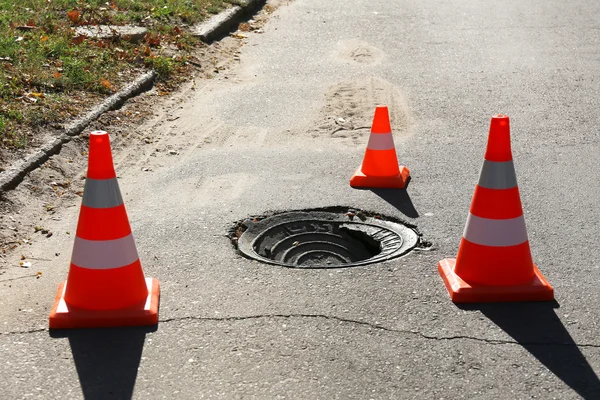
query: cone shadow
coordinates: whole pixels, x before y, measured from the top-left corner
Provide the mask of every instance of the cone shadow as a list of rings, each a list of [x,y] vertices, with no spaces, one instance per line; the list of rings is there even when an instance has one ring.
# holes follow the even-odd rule
[[[156,326],[149,327],[137,327],[102,329],[51,330],[50,335],[55,338],[68,337],[84,398],[88,400],[105,399],[109,398],[128,399],[132,398],[142,354],[146,334],[157,330]]]
[[[407,189],[370,189],[372,192],[387,202],[409,218],[418,218],[419,215],[412,202],[406,190]]]
[[[531,303],[499,303],[460,305],[459,308],[467,310],[479,310],[488,318],[516,341],[555,375],[576,392],[584,399],[600,399],[600,380],[556,314],[553,309],[558,307],[558,303],[554,302]]]

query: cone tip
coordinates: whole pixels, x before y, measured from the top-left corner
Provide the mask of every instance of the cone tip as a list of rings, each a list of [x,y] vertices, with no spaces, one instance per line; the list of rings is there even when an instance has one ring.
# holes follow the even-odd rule
[[[109,134],[105,131],[98,130],[90,132],[89,145],[88,166],[87,177],[93,179],[110,179],[116,177],[114,169]]]
[[[504,114],[498,114],[492,116],[492,123],[495,125],[504,126],[508,125],[509,121],[509,119],[508,115]]]
[[[110,143],[110,138],[108,134],[108,132],[100,130],[94,130],[96,131],[92,131],[91,130],[89,139],[90,141],[90,146],[94,143],[98,144],[106,142]]]
[[[512,154],[510,140],[510,126],[509,117],[504,114],[499,114],[492,116],[490,126],[487,149],[486,148],[485,159],[489,161],[503,162],[512,160]]]
[[[371,132],[374,133],[391,133],[391,128],[389,116],[388,107],[384,105],[377,105],[375,111]]]

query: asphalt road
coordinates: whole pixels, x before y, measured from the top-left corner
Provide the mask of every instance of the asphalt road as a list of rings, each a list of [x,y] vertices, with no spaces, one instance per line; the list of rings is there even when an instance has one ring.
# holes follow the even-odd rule
[[[162,281],[160,322],[156,328],[76,331],[48,334],[47,316],[59,281],[66,277],[73,235],[57,234],[49,241],[32,244],[34,253],[53,262],[40,262],[44,279],[20,279],[21,270],[9,271],[0,288],[2,398],[133,398],[480,399],[600,399],[599,268],[596,239],[600,224],[598,164],[599,152],[600,5],[593,1],[455,1],[418,2],[298,0],[279,9],[264,28],[265,34],[252,34],[242,49],[240,66],[182,97],[170,116],[148,128],[164,146],[178,150],[178,156],[146,149],[120,150],[115,156],[122,189],[145,273]],[[483,158],[491,114],[506,113],[511,117],[513,153],[534,262],[555,288],[556,303],[498,304],[461,307],[452,304],[437,272],[437,262],[456,253]],[[372,266],[327,270],[295,270],[260,264],[237,255],[226,236],[235,221],[270,210],[286,210],[339,205],[361,208],[400,217],[415,224],[434,248]],[[351,190],[347,181],[361,161],[369,132],[365,130],[331,132],[337,118],[353,119],[351,110],[389,100],[399,161],[411,169],[412,179],[406,191]],[[74,231],[79,204],[72,204],[51,227],[56,232]]]

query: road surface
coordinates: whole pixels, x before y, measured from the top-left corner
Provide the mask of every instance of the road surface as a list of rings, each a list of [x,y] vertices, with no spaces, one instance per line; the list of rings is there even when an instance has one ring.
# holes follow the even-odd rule
[[[145,273],[161,280],[160,322],[158,328],[47,333],[47,317],[58,283],[66,278],[74,233],[79,203],[62,211],[50,227],[57,233],[51,240],[32,244],[32,252],[49,261],[38,261],[44,279],[18,279],[27,274],[18,268],[4,275],[1,288],[0,374],[5,398],[132,398],[477,399],[600,399],[599,274],[596,239],[600,225],[598,165],[599,153],[600,4],[593,1],[343,1],[296,0],[279,8],[261,34],[251,34],[241,52],[239,66],[180,94],[145,130],[156,142],[149,146],[115,151],[116,168]],[[437,272],[437,262],[456,253],[483,158],[491,114],[506,113],[511,117],[513,154],[534,261],[555,288],[556,302],[458,307],[451,302]],[[236,253],[226,235],[235,222],[263,212],[346,205],[402,218],[416,225],[434,248],[376,265],[334,270],[294,270],[252,262]],[[411,171],[412,179],[406,191],[351,190],[348,180],[360,162],[368,139],[370,119],[375,104],[389,105],[398,157]]]

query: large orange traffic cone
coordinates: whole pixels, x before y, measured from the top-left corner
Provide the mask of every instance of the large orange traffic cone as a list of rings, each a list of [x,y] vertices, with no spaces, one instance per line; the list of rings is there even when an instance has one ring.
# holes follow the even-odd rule
[[[51,311],[49,325],[51,329],[153,325],[158,322],[159,282],[155,279],[144,277],[114,169],[108,133],[101,131],[94,131],[90,135],[88,170],[71,261],[68,280],[60,285],[54,305]]]
[[[475,189],[469,214],[459,248],[457,259],[444,259],[439,262],[438,269],[450,294],[452,301],[459,303],[467,302],[541,301],[554,299],[553,289],[540,272],[532,260],[511,152],[509,118],[505,114],[492,117],[486,153],[478,184]]]
[[[398,161],[393,140],[388,111],[387,106],[377,106],[375,112],[369,140],[362,164],[357,170],[350,180],[351,187],[376,188],[405,188],[410,175],[408,168],[398,165]]]

